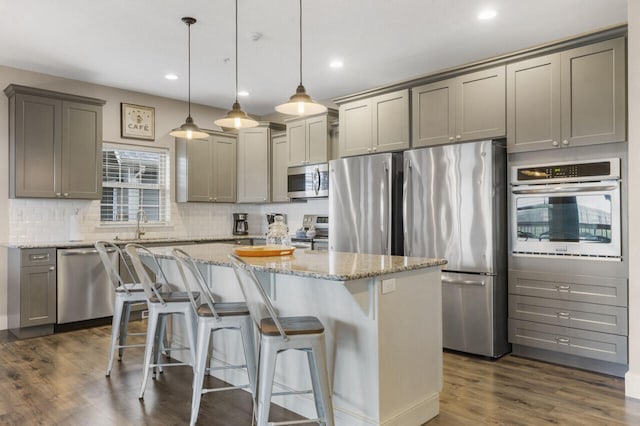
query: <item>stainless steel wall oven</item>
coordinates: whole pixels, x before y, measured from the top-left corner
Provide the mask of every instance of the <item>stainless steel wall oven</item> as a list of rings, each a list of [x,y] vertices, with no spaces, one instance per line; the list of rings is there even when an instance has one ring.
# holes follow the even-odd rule
[[[591,257],[615,260],[622,260],[621,237],[620,166],[620,158],[609,159],[520,166],[513,166],[510,171],[511,193],[511,247],[513,255],[541,255]]]

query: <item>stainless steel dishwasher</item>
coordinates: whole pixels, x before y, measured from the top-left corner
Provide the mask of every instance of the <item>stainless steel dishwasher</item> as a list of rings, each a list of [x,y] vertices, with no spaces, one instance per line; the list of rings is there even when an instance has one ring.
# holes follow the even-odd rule
[[[93,248],[78,248],[74,249],[57,249],[57,323],[61,324],[111,316],[113,315],[114,301],[114,290],[97,251]],[[113,262],[119,262],[115,250],[109,254]]]

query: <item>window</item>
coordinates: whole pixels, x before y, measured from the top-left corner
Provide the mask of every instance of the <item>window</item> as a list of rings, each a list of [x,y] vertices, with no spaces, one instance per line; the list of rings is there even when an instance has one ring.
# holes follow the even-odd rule
[[[156,223],[163,224],[168,222],[169,179],[168,166],[168,151],[164,150],[104,144],[102,164],[103,176],[101,207],[100,212],[102,223],[136,223],[137,215],[141,209],[146,215],[148,223]]]

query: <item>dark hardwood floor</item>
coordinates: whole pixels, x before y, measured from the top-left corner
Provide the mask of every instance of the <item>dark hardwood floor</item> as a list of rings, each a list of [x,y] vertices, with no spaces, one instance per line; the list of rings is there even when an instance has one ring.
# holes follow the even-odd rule
[[[104,377],[110,326],[97,327],[19,341],[5,331],[0,331],[0,425],[183,425],[189,422],[192,374],[189,367],[168,368],[157,380],[150,381],[143,402],[137,399],[141,378],[142,349],[128,349],[122,363],[115,364],[111,377]],[[440,399],[440,415],[427,424],[432,425],[640,425],[640,401],[625,398],[622,379],[510,356],[495,361],[454,353],[444,352],[444,384]],[[208,394],[203,397],[198,423],[204,425],[250,425],[252,400],[247,392],[237,390]],[[299,419],[296,415],[274,405],[272,420]]]

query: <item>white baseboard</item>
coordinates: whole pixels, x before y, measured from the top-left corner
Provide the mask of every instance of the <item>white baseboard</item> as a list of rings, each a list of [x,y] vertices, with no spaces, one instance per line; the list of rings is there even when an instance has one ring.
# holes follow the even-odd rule
[[[633,372],[630,369],[625,375],[625,396],[631,398],[640,399],[640,374]]]
[[[439,393],[434,393],[420,402],[404,411],[381,423],[382,426],[422,425],[439,414]]]

